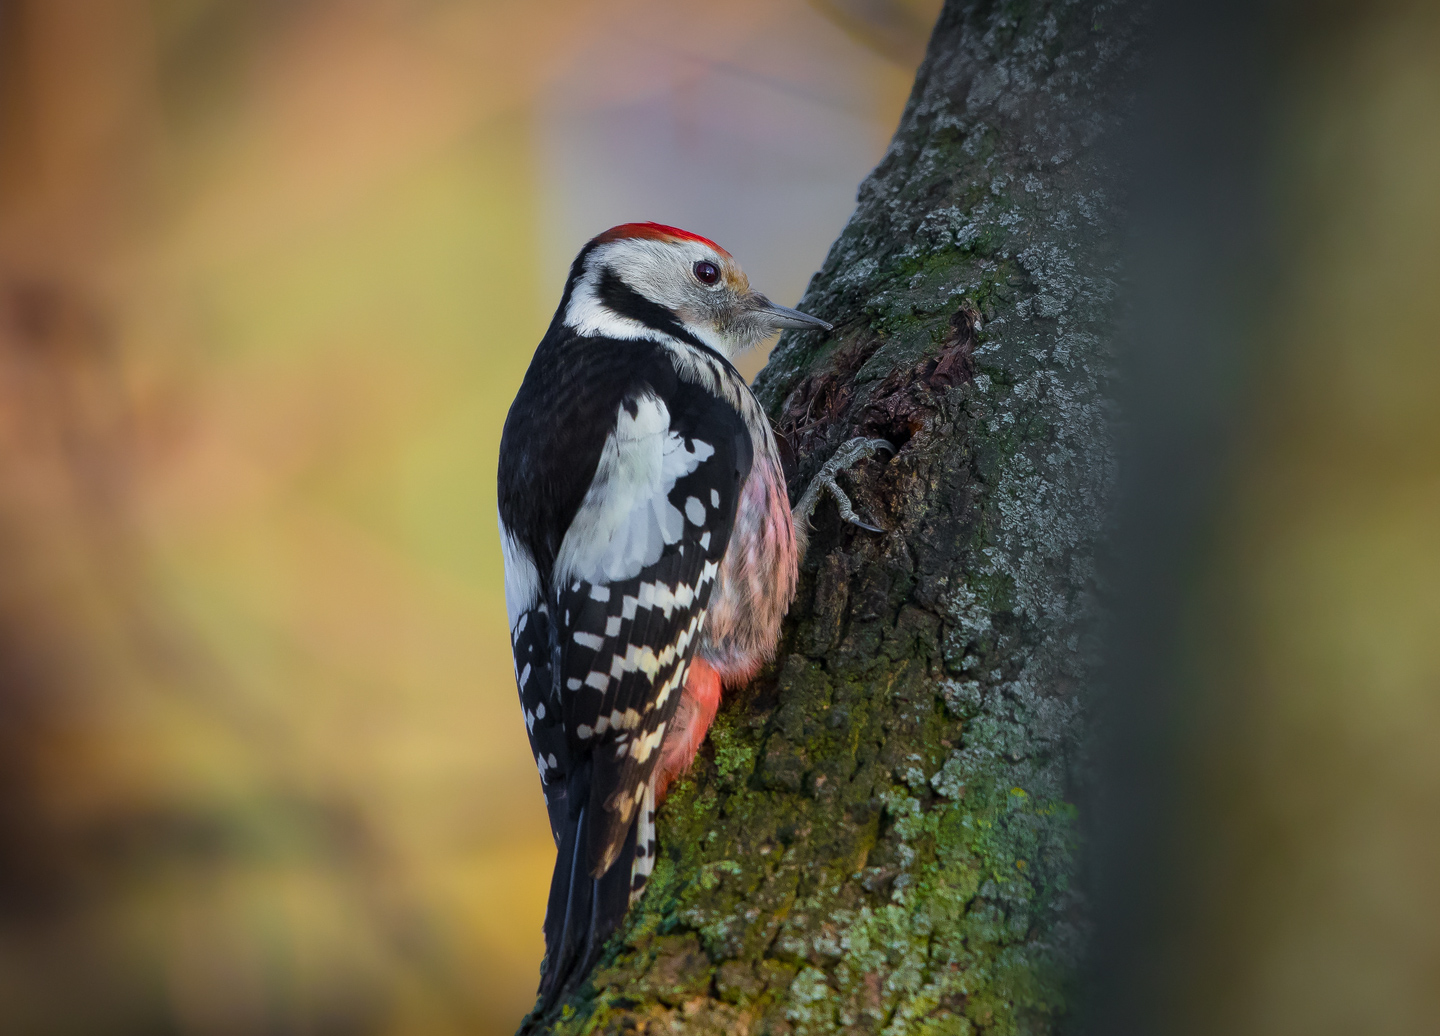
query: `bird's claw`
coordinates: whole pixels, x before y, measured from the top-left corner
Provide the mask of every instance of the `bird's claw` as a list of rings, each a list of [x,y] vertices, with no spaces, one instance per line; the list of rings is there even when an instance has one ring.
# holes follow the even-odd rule
[[[836,480],[838,473],[882,450],[895,453],[895,446],[885,439],[854,438],[842,444],[825,464],[810,483],[795,510],[797,514],[808,521],[819,501],[821,490],[827,492],[835,501],[841,518],[851,524],[871,532],[882,533],[887,530],[861,520],[854,510],[851,502]]]

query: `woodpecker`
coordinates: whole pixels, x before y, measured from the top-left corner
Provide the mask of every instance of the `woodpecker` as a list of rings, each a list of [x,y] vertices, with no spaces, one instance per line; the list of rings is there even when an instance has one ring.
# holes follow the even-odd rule
[[[544,925],[546,956],[534,1019],[582,979],[643,889],[656,861],[655,814],[670,782],[689,767],[717,711],[722,686],[742,685],[772,656],[795,589],[809,512],[821,487],[836,497],[843,517],[861,525],[833,479],[838,468],[889,444],[879,440],[852,440],[831,459],[792,516],[777,446],[768,419],[731,360],[780,328],[832,330],[822,319],[776,304],[754,290],[730,253],[704,237],[652,222],[614,226],[587,243],[573,262],[556,314],[536,351],[504,425],[498,469],[498,505],[508,616],[519,696],[557,850]]]

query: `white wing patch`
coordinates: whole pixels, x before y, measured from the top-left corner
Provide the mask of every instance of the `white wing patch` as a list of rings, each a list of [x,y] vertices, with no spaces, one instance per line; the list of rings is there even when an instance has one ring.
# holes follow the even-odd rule
[[[540,576],[529,550],[514,536],[503,520],[499,518],[499,527],[503,560],[507,616],[513,637],[524,630],[516,630],[517,623],[540,601]]]
[[[695,439],[688,442],[670,429],[670,414],[663,400],[648,394],[618,408],[616,426],[605,442],[592,483],[559,549],[553,578],[557,587],[578,580],[598,585],[629,579],[659,560],[665,547],[680,541],[686,516],[667,499],[677,480],[689,474],[716,452],[711,445]]]

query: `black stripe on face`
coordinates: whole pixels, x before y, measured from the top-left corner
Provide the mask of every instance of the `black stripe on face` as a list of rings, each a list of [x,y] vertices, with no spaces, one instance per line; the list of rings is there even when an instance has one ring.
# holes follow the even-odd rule
[[[618,315],[628,318],[694,346],[709,349],[705,344],[688,331],[672,311],[642,296],[622,280],[614,270],[607,267],[602,272],[599,283],[598,297],[602,304]]]

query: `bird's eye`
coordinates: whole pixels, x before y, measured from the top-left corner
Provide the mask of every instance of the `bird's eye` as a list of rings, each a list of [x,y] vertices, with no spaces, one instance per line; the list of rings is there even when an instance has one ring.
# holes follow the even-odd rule
[[[715,264],[702,260],[695,263],[693,267],[693,272],[695,276],[703,285],[714,285],[719,279],[721,273]]]

